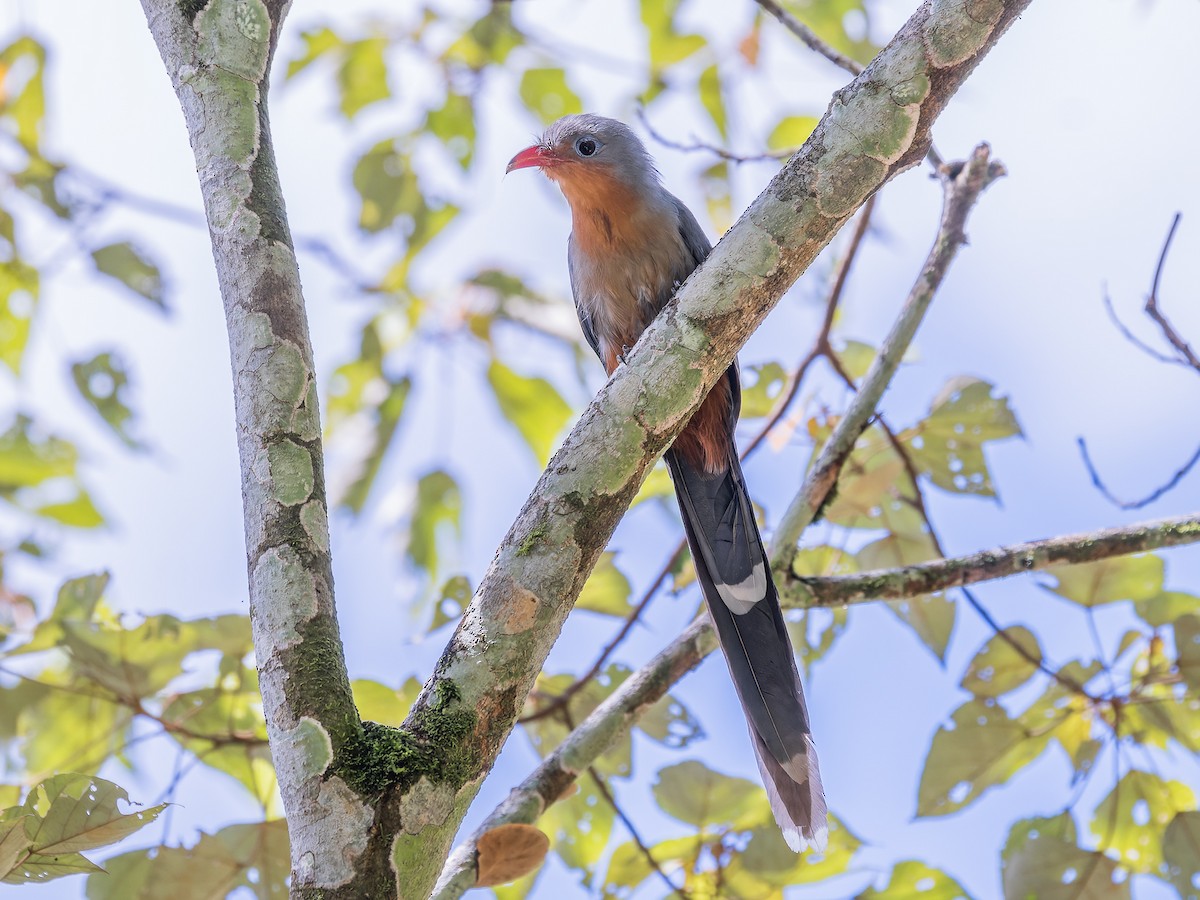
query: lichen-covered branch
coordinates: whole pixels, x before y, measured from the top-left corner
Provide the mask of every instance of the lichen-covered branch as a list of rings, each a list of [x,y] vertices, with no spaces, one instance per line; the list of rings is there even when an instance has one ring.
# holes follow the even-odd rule
[[[852,605],[880,599],[910,599],[925,593],[1041,570],[1057,565],[1089,562],[1136,553],[1200,542],[1200,514],[1124,527],[1022,543],[951,559],[942,559],[907,567],[842,576],[800,578],[793,575],[781,577],[781,602],[786,608],[799,609]],[[565,739],[449,857],[434,894],[434,900],[455,900],[475,883],[475,842],[486,831],[508,823],[533,824],[555,800],[564,795],[571,783],[633,726],[642,713],[668,693],[675,683],[698,665],[717,646],[709,618],[697,619],[659,654],[625,681]]]
[[[1072,535],[1005,546],[958,557],[943,559],[892,569],[870,571],[842,576],[803,577],[788,573],[780,578],[781,601],[785,607],[806,608],[838,606],[876,599],[905,599],[1064,564],[1075,564],[1200,542],[1200,513],[1178,518],[1164,519],[1090,533]]]
[[[801,534],[819,515],[858,439],[875,414],[877,406],[909,346],[958,249],[966,240],[964,228],[969,213],[984,188],[1004,172],[1000,163],[990,161],[990,151],[985,143],[976,148],[967,163],[941,173],[945,194],[940,228],[933,247],[899,315],[881,346],[859,390],[822,449],[798,493],[783,515],[772,541],[771,560],[776,571],[789,571]]]
[[[351,882],[372,818],[372,808],[339,777],[323,777],[334,757],[360,740],[361,726],[353,702],[335,615],[319,418],[311,347],[297,268],[271,143],[266,98],[269,67],[289,0],[142,0],[148,23],[181,104],[196,162],[230,339],[248,562],[250,615],[268,733],[292,840],[294,893],[313,883],[328,886]]]

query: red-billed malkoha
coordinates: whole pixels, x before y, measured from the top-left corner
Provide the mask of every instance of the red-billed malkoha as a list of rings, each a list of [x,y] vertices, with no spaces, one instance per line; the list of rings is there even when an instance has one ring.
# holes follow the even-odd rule
[[[748,722],[758,764],[775,817],[791,849],[798,851],[809,845],[823,847],[827,836],[826,809],[815,750],[797,667],[736,451],[733,435],[740,408],[740,386],[736,363],[728,369],[664,457],[673,480],[699,581]],[[610,374],[676,289],[707,256],[712,247],[692,213],[662,185],[654,163],[638,137],[623,123],[593,115],[570,115],[549,126],[539,142],[515,155],[506,170],[536,167],[557,184],[572,208],[572,232],[568,244],[568,261],[574,300],[584,335]]]

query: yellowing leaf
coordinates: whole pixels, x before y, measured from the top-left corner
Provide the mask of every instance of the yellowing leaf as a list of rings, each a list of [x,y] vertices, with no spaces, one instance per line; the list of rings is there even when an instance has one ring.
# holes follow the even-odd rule
[[[540,465],[546,464],[556,444],[558,436],[572,416],[572,410],[551,383],[542,378],[521,375],[494,358],[488,368],[487,377],[503,415],[515,426],[535,455]]]
[[[342,45],[343,59],[338,71],[337,78],[341,94],[340,109],[347,120],[351,119],[365,107],[389,97],[388,70],[385,55],[388,45],[387,39],[382,37],[372,37]]]
[[[1005,628],[1005,634],[1025,651],[1024,656],[1014,648],[1011,643],[998,635],[994,636],[986,642],[971,662],[961,681],[961,686],[977,697],[998,697],[1024,684],[1037,670],[1037,662],[1043,658],[1036,636],[1024,626]]]
[[[675,20],[681,0],[641,0],[641,18],[648,32],[649,56],[652,68],[657,71],[674,65],[690,56],[705,45],[705,38],[696,34],[680,34],[675,25]]]
[[[698,92],[701,103],[709,115],[722,138],[727,139],[727,120],[722,91],[719,67],[714,63],[703,70],[699,76],[698,87]]]
[[[969,900],[969,895],[955,879],[946,873],[917,860],[907,860],[895,864],[888,884],[881,889],[869,888],[858,895],[854,900]]]
[[[769,362],[764,364],[746,367],[742,374],[743,382],[741,415],[743,419],[767,416],[772,412],[788,380],[788,374],[778,362]]]
[[[461,529],[461,494],[457,483],[452,476],[442,470],[434,470],[421,477],[418,482],[415,510],[411,519],[409,539],[406,554],[415,566],[431,575],[438,571],[439,550],[444,540],[440,535],[449,530],[458,535]]]
[[[535,826],[518,823],[509,823],[494,828],[481,835],[477,842],[477,871],[476,886],[483,887],[510,882],[532,871],[541,865],[549,848],[549,838]]]
[[[637,725],[645,734],[668,747],[681,748],[688,746],[692,741],[704,736],[704,731],[699,721],[694,718],[689,710],[671,695],[665,695],[650,707],[638,720]]]
[[[1133,872],[1157,874],[1162,860],[1162,845],[1165,830],[1178,812],[1192,810],[1196,807],[1196,797],[1193,791],[1181,782],[1164,780],[1157,775],[1145,771],[1131,770],[1123,776],[1094,812],[1090,828],[1093,835],[1101,842],[1100,849],[1117,854],[1121,862]]]

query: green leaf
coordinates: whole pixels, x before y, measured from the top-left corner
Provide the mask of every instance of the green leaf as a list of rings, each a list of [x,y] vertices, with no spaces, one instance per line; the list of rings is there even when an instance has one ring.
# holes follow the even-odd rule
[[[907,860],[895,864],[888,883],[883,889],[869,888],[856,896],[855,900],[970,900],[969,895],[955,879],[943,871],[916,860]]]
[[[420,216],[427,214],[426,202],[409,154],[399,149],[395,140],[387,139],[376,144],[359,159],[355,166],[352,181],[362,200],[358,226],[367,232],[376,233],[389,227],[400,217],[405,217],[414,224]]]
[[[612,807],[597,790],[594,780],[589,776],[578,778],[579,791],[571,796],[557,801],[545,812],[537,824],[550,838],[552,848],[565,864],[584,873],[583,884],[591,885],[594,870],[607,848],[612,832],[615,815]]]
[[[998,635],[994,636],[985,643],[968,666],[960,685],[977,697],[998,697],[1021,686],[1038,670],[1036,662],[1043,659],[1041,649],[1035,635],[1022,625],[1003,629],[1006,635],[1027,653],[1029,659],[1016,650],[1009,641]]]
[[[877,561],[911,555],[919,549],[918,541],[930,548],[926,526],[920,514],[908,498],[911,494],[911,485],[904,463],[882,430],[873,426],[860,437],[840,476],[836,494],[825,509],[825,519],[848,528],[885,529],[897,538],[907,538],[909,543],[895,547],[881,546]],[[821,427],[809,428],[815,441],[813,461],[832,430],[833,422],[827,422]]]
[[[1181,617],[1173,626],[1177,656],[1177,668],[1184,681],[1193,692],[1200,692],[1200,615],[1191,614]]]
[[[104,517],[95,506],[88,493],[77,483],[74,487],[75,496],[69,500],[35,506],[33,511],[40,516],[68,526],[80,528],[97,528],[104,524]]]
[[[129,427],[134,419],[134,414],[122,395],[128,386],[128,373],[120,357],[112,352],[103,352],[84,362],[72,363],[71,370],[73,380],[82,397],[101,417],[126,446],[136,449],[144,445],[130,434]]]
[[[818,117],[808,116],[788,116],[779,121],[773,129],[767,139],[767,148],[772,151],[781,151],[800,147],[808,138],[816,127],[819,121]]]
[[[446,50],[445,60],[461,62],[473,69],[479,70],[490,64],[503,65],[512,50],[524,44],[524,36],[512,25],[509,4],[491,4],[488,11],[468,29]]]
[[[705,45],[705,39],[697,34],[681,34],[676,30],[675,21],[681,0],[641,0],[641,19],[647,30],[649,59],[653,70],[659,71],[683,61]]]
[[[50,855],[30,853],[10,872],[3,877],[3,882],[13,884],[38,884],[58,878],[80,874],[103,873],[104,869],[77,853]]]
[[[286,79],[290,80],[323,56],[342,45],[342,40],[334,31],[327,27],[301,33],[301,38],[305,46],[303,53],[289,61],[286,70]]]
[[[227,826],[214,834],[202,834],[197,844],[191,848],[159,847],[127,853],[106,861],[107,873],[89,877],[87,884],[87,900],[191,900],[195,898],[224,898],[239,888],[248,889],[249,895],[265,900],[286,900],[288,894],[286,881],[291,871],[286,821],[280,820]]]
[[[38,441],[30,436],[28,419],[19,416],[14,425],[0,436],[0,488],[9,489],[39,485],[51,479],[74,476],[78,454],[76,448],[69,442],[53,437]]]
[[[476,140],[475,112],[472,97],[449,91],[443,104],[440,108],[428,111],[426,124],[429,131],[441,140],[450,156],[465,169],[469,167],[473,158]]]
[[[852,380],[857,381],[866,375],[878,354],[876,348],[863,342],[852,340],[845,340],[840,350],[835,351],[842,368]]]
[[[1175,591],[1164,591],[1159,594],[1135,602],[1137,612],[1147,624],[1157,627],[1164,627],[1172,624],[1181,617],[1188,614],[1200,614],[1200,598],[1192,594]]]
[[[0,360],[15,374],[19,374],[23,356],[40,296],[40,277],[38,271],[25,263],[15,255],[15,250],[10,243],[9,252],[11,258],[0,263]]]
[[[741,413],[743,419],[767,416],[772,412],[788,381],[788,374],[778,362],[770,362],[765,364],[749,366],[743,370],[742,408]]]
[[[496,358],[489,365],[487,377],[503,415],[515,426],[534,453],[540,466],[545,466],[557,442],[557,437],[572,417],[572,410],[551,383],[542,378],[522,375],[507,367]]]
[[[1190,788],[1178,781],[1167,781],[1152,773],[1132,769],[1122,777],[1095,810],[1090,827],[1091,832],[1099,842],[1100,849],[1111,855],[1114,851],[1122,863],[1132,871],[1145,874],[1157,874],[1163,861],[1162,846],[1165,830],[1179,812],[1193,810],[1196,805],[1196,796]]]
[[[923,594],[909,599],[886,602],[886,608],[912,629],[925,646],[944,664],[945,657],[956,620],[957,605],[943,594]]]
[[[109,845],[118,841],[153,821],[169,804],[163,804],[127,814],[121,813],[117,801],[129,802],[128,793],[118,785],[100,778],[77,774],[61,774],[46,780],[32,788],[24,804],[25,812],[39,816],[41,821],[26,820],[26,830],[33,851],[46,856],[64,855]]]
[[[526,70],[522,75],[519,88],[519,94],[526,107],[536,115],[545,126],[564,116],[582,112],[582,101],[567,83],[565,71],[561,68],[532,68]]]
[[[127,241],[104,246],[94,250],[91,254],[98,271],[119,281],[135,293],[150,301],[162,311],[166,310],[164,285],[158,266],[145,257],[143,253]]]
[[[637,726],[647,735],[660,743],[673,748],[683,748],[688,746],[692,741],[706,736],[700,723],[684,705],[670,695],[664,695],[638,718]]]
[[[372,37],[344,44],[341,49],[342,61],[338,70],[337,79],[341,94],[340,109],[346,119],[350,120],[365,107],[389,97],[388,70],[385,55],[389,41],[383,37]]]
[[[732,222],[732,191],[730,179],[730,167],[728,161],[720,160],[700,171],[700,185],[703,191],[710,220],[718,233],[722,233],[728,229]]]
[[[631,588],[628,579],[615,565],[616,553],[607,551],[602,554],[587,581],[576,603],[576,607],[611,616],[624,617],[630,612],[629,596]]]
[[[1022,768],[1042,753],[1049,739],[1049,735],[1033,733],[1018,720],[1011,719],[1003,708],[994,701],[972,699],[953,712],[950,725],[943,725],[935,735],[925,763],[918,793],[917,817],[946,815],[961,809],[976,799],[989,788],[1006,782]]]
[[[699,761],[689,760],[659,770],[652,790],[659,807],[666,813],[679,820],[699,828],[711,825],[738,823],[754,810],[762,797],[762,789],[757,785],[744,779],[727,776],[712,770]]]
[[[99,769],[106,759],[117,752],[124,744],[133,716],[129,709],[102,698],[60,690],[51,690],[38,701],[21,710],[17,720],[21,751],[27,773],[35,779],[63,771]]]
[[[944,490],[993,497],[995,493],[982,449],[986,443],[1020,435],[1021,430],[1005,398],[992,396],[993,385],[965,375],[949,380],[934,400],[928,417],[898,437],[909,446],[912,459],[918,470]]]
[[[1166,870],[1163,874],[1174,886],[1183,900],[1200,900],[1200,812],[1186,811],[1177,814],[1166,829],[1162,842],[1162,852]]]
[[[438,571],[439,551],[445,540],[442,536],[448,529],[456,535],[461,534],[461,494],[457,483],[452,476],[442,470],[434,470],[421,477],[418,482],[415,509],[411,520],[409,538],[406,555],[416,567],[432,576]]]
[[[1002,877],[1005,900],[1129,900],[1131,879],[1117,875],[1117,862],[1098,852],[1087,851],[1077,846],[1076,830],[1070,812],[1051,818],[1032,818],[1019,821],[1013,825],[1002,853]]]
[[[472,597],[473,592],[469,579],[461,574],[449,578],[443,583],[440,597],[435,608],[429,630],[433,631],[450,622],[456,622],[461,619]]]
[[[1162,591],[1164,567],[1162,559],[1152,554],[1118,557],[1081,564],[1049,567],[1046,572],[1056,578],[1057,582],[1050,590],[1085,607],[1091,607],[1123,600],[1139,601],[1158,596]]]
[[[377,402],[359,411],[373,420],[373,431],[370,441],[360,449],[362,454],[357,463],[357,470],[339,498],[339,504],[357,514],[361,512],[375,483],[382,463],[395,436],[407,405],[412,386],[412,379],[406,376],[395,381],[381,379],[374,384],[385,386],[384,396]],[[338,373],[343,373],[347,367],[342,367]]]
[[[362,719],[396,727],[401,725],[422,687],[421,682],[411,676],[398,690],[376,681],[365,679],[356,679],[351,683],[355,704]]]
[[[720,72],[718,67],[715,63],[702,70],[698,83],[698,92],[701,103],[711,118],[723,140],[728,138],[727,117],[722,92]]]
[[[630,676],[630,669],[614,662],[573,694],[566,705],[571,722],[580,723]],[[560,715],[548,715],[525,722],[523,726],[537,752],[544,757],[552,751],[567,737],[569,731]],[[533,714],[544,710],[547,704],[553,703],[576,683],[576,675],[569,673],[550,675],[543,673],[537,679],[534,690],[526,701],[525,714]],[[604,776],[627,776],[631,770],[631,740],[627,732],[596,761],[595,769]]]
[[[733,858],[723,875],[733,897],[779,897],[781,888],[824,881],[846,872],[862,842],[835,816],[829,815],[829,831],[827,847],[821,852],[811,848],[798,855],[786,845],[772,816],[764,792],[761,812],[763,819],[749,830],[749,839],[743,852]]]

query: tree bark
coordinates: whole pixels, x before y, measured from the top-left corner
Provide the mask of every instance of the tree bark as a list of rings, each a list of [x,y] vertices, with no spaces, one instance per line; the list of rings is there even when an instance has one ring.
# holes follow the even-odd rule
[[[196,161],[230,341],[247,551],[250,614],[269,741],[289,825],[294,883],[332,886],[352,880],[373,818],[372,805],[329,770],[336,757],[361,742],[362,727],[354,705],[335,616],[320,428],[312,353],[300,282],[271,143],[266,101],[269,67],[289,2],[281,0],[142,0],[150,28],[181,104]]]

